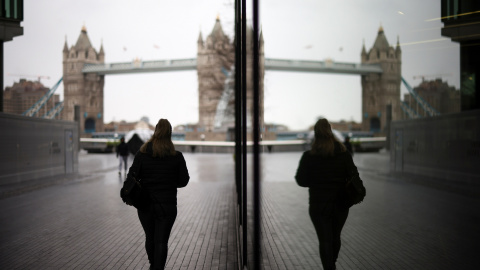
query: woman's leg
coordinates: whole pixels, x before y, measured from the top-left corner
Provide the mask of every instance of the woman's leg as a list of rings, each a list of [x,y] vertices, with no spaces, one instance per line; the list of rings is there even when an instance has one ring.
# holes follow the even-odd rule
[[[337,206],[334,212],[333,225],[333,239],[334,259],[334,263],[337,260],[341,246],[341,232],[343,228],[349,213],[349,208],[338,206]]]
[[[154,204],[155,214],[155,242],[154,269],[164,269],[167,260],[168,252],[168,242],[171,231],[176,218],[177,212],[177,208],[175,204]]]
[[[124,169],[125,173],[127,172],[128,168],[127,169],[128,163],[127,165],[128,161],[128,156],[122,156],[123,161],[124,165]]]
[[[151,206],[143,210],[137,210],[139,218],[139,219],[144,230],[146,239],[145,242],[145,247],[148,259],[150,263],[150,265],[153,265],[154,261],[154,256],[155,244],[154,240],[155,232],[155,220],[153,210]]]
[[[333,242],[333,203],[320,203],[318,204],[311,204],[309,208],[309,212],[310,216],[315,228],[319,242],[320,256],[324,270],[331,270],[335,269],[335,253]]]
[[[119,160],[119,170],[118,168],[119,174],[121,174],[122,165],[123,161],[123,157],[120,155],[118,156]]]

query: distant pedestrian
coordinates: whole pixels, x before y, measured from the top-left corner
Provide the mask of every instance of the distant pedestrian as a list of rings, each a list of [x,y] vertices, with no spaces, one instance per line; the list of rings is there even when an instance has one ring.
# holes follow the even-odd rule
[[[311,150],[304,152],[300,160],[295,178],[299,186],[305,187],[309,187],[309,213],[317,234],[319,242],[320,256],[324,270],[331,270],[336,269],[335,265],[341,246],[341,232],[349,213],[349,207],[346,205],[344,197],[344,189],[348,172],[358,173],[357,169],[353,162],[351,155],[347,152],[346,147],[336,139],[332,132],[329,122],[325,119],[319,119],[315,125],[314,130],[315,135]]]
[[[175,150],[174,146],[171,139],[172,133],[172,128],[168,120],[164,119],[160,119],[156,126],[153,136],[145,143],[140,148],[135,157],[132,165],[129,171],[129,175],[135,172],[140,166],[139,175],[137,178],[141,179],[142,187],[146,189],[151,200],[151,204],[144,208],[138,209],[138,216],[145,233],[146,240],[145,247],[148,259],[150,263],[150,269],[164,269],[166,263],[168,252],[168,240],[177,215],[177,188],[185,187],[188,183],[190,178],[184,157],[181,152]]]
[[[345,146],[347,150],[351,155],[353,158],[354,153],[352,145],[350,141],[350,137],[346,135],[345,140],[343,143]]]
[[[119,145],[117,145],[116,149],[116,153],[117,159],[119,156],[119,175],[121,175],[122,165],[123,165],[125,173],[125,175],[127,171],[129,151],[127,142],[126,144],[125,142],[125,138],[123,137],[122,137]]]

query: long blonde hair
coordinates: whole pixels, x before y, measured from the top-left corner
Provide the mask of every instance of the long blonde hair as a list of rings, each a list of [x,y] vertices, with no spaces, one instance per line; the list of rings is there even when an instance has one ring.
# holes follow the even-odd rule
[[[311,149],[311,153],[315,155],[320,155],[326,157],[330,156],[334,156],[335,150],[335,144],[339,145],[341,153],[346,151],[345,146],[340,142],[336,139],[332,131],[331,126],[327,119],[322,118],[317,121],[314,127],[314,131],[315,137]]]
[[[167,119],[160,119],[157,124],[155,128],[155,132],[149,140],[140,147],[140,152],[145,153],[147,152],[147,146],[151,141],[153,152],[153,157],[164,157],[170,155],[175,155],[176,153],[175,148],[171,139],[172,133],[172,127]]]

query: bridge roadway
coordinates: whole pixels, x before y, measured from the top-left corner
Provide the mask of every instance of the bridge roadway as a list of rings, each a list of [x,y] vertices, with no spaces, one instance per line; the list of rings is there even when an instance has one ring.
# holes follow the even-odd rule
[[[79,173],[71,177],[63,177],[0,187],[0,269],[148,269],[148,262],[143,248],[144,242],[143,233],[134,209],[123,204],[118,195],[122,180],[117,174],[117,161],[114,154],[88,154],[80,152]],[[388,174],[388,152],[375,153],[357,153],[354,158],[367,188],[366,202],[352,208],[342,236],[344,242],[336,269],[480,269],[480,263],[477,258],[480,229],[479,195],[470,193],[468,188],[442,186],[431,180],[428,185],[418,177],[401,178]],[[170,253],[166,269],[236,269],[237,263],[234,218],[233,158],[231,154],[214,154],[184,153],[192,180],[187,187],[178,191],[178,215],[169,243]],[[262,155],[263,190],[262,205],[263,269],[321,269],[316,236],[308,215],[308,191],[295,185],[293,178],[301,152],[266,154]]]
[[[373,73],[382,73],[383,71],[380,65],[374,64],[344,63],[331,60],[321,61],[298,60],[280,59],[273,59],[265,58],[265,70],[282,71],[311,72],[322,73],[349,74],[354,74],[363,75]],[[152,72],[178,71],[187,70],[197,70],[197,62],[196,58],[190,58],[188,59],[179,59],[161,60],[147,61],[135,60],[131,62],[96,64],[86,64],[83,69],[83,73],[93,73],[106,75],[111,74],[139,73]]]

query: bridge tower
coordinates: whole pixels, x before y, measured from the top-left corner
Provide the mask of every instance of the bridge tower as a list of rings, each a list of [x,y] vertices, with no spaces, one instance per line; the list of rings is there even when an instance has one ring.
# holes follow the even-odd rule
[[[201,31],[198,38],[197,61],[198,91],[199,99],[199,119],[198,126],[201,132],[213,132],[215,117],[218,103],[224,90],[224,85],[226,77],[226,72],[232,72],[234,63],[234,46],[227,35],[223,31],[219,18],[217,17],[215,24],[211,33],[203,40]]]
[[[65,120],[73,121],[75,116],[75,106],[79,106],[80,129],[83,134],[87,133],[104,131],[104,99],[103,95],[104,83],[104,75],[100,75],[92,73],[87,74],[83,74],[82,70],[85,64],[100,64],[104,63],[105,55],[102,44],[98,53],[92,46],[87,33],[86,27],[84,25],[75,45],[69,49],[66,40],[63,51],[63,71],[64,93],[64,103],[65,101],[63,116]]]
[[[228,36],[224,34],[219,18],[217,17],[215,24],[211,33],[203,40],[201,31],[198,38],[197,65],[199,103],[199,121],[198,125],[202,132],[208,133],[214,131],[214,124],[217,107],[225,87],[226,72],[234,72],[235,48]],[[253,72],[252,57],[251,29],[247,29],[247,64],[247,81],[247,115],[251,117],[253,105],[253,87],[251,80]],[[263,126],[263,90],[264,68],[263,35],[260,35],[260,121],[260,125]],[[234,113],[233,107],[235,102],[230,102],[226,111],[228,113]],[[251,124],[250,117],[246,123]]]
[[[397,120],[401,118],[400,96],[401,74],[401,51],[399,42],[397,38],[396,48],[390,46],[385,36],[383,27],[380,25],[376,39],[373,46],[367,54],[364,43],[361,54],[361,64],[380,64],[383,70],[383,74],[374,74],[362,75],[361,81],[362,87],[362,129],[365,131],[372,131],[376,133],[384,134],[388,118],[387,105],[391,105],[391,120]]]

